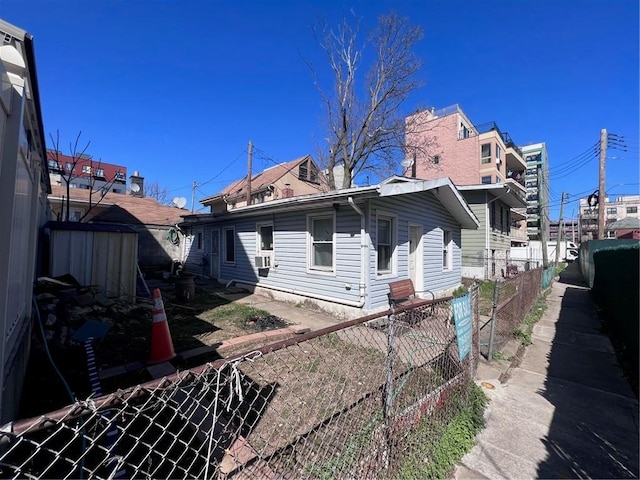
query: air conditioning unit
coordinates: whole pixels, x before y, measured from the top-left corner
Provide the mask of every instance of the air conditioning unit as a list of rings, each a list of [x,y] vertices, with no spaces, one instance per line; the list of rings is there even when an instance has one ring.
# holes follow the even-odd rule
[[[255,266],[258,268],[270,268],[271,266],[271,257],[267,255],[265,256],[256,256],[255,259]]]

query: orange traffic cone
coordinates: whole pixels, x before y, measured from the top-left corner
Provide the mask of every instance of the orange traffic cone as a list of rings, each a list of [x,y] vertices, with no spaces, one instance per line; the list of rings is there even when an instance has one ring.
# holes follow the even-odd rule
[[[176,355],[174,349],[169,329],[160,290],[156,288],[153,293],[154,301],[154,305],[152,313],[152,341],[150,358],[148,363],[153,364],[159,363],[173,359]]]

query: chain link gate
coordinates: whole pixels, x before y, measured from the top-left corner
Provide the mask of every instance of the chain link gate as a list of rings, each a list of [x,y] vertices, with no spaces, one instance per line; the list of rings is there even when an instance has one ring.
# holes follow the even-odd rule
[[[471,354],[459,361],[450,298],[421,302],[415,307],[390,315],[390,311],[354,320],[176,374],[132,388],[82,402],[37,418],[5,425],[0,433],[0,478],[366,478],[395,475],[407,452],[428,442],[438,443],[437,433],[466,405],[467,391],[473,378],[478,358],[477,291],[471,291],[474,340]],[[415,435],[418,427],[433,434]]]

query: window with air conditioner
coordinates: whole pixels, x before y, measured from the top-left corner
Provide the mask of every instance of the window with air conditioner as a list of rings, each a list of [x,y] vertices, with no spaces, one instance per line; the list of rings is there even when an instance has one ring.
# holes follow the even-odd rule
[[[257,244],[255,262],[256,268],[270,268],[273,262],[274,244],[274,238],[273,225],[269,223],[270,224],[257,224],[256,226]]]

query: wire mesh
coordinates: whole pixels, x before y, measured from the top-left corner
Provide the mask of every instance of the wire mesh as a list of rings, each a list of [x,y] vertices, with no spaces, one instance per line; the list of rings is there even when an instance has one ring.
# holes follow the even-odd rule
[[[477,288],[470,291],[473,316],[473,345],[471,354],[460,360],[450,298],[429,301],[371,321],[371,316],[339,325],[330,332],[322,331],[305,335],[301,341],[279,343],[152,382],[74,405],[38,418],[6,425],[0,433],[0,478],[363,478],[396,476],[404,459],[414,450],[436,445],[443,428],[466,404],[468,391],[478,360]]]
[[[489,350],[500,351],[510,339],[514,338],[515,332],[524,320],[542,292],[543,280],[543,268],[521,272],[513,277],[494,281],[494,293],[496,301],[495,320],[493,327],[493,338],[489,340],[489,332],[492,320],[485,322],[481,325],[482,331],[481,351],[487,357]],[[492,341],[492,349],[488,344]]]

